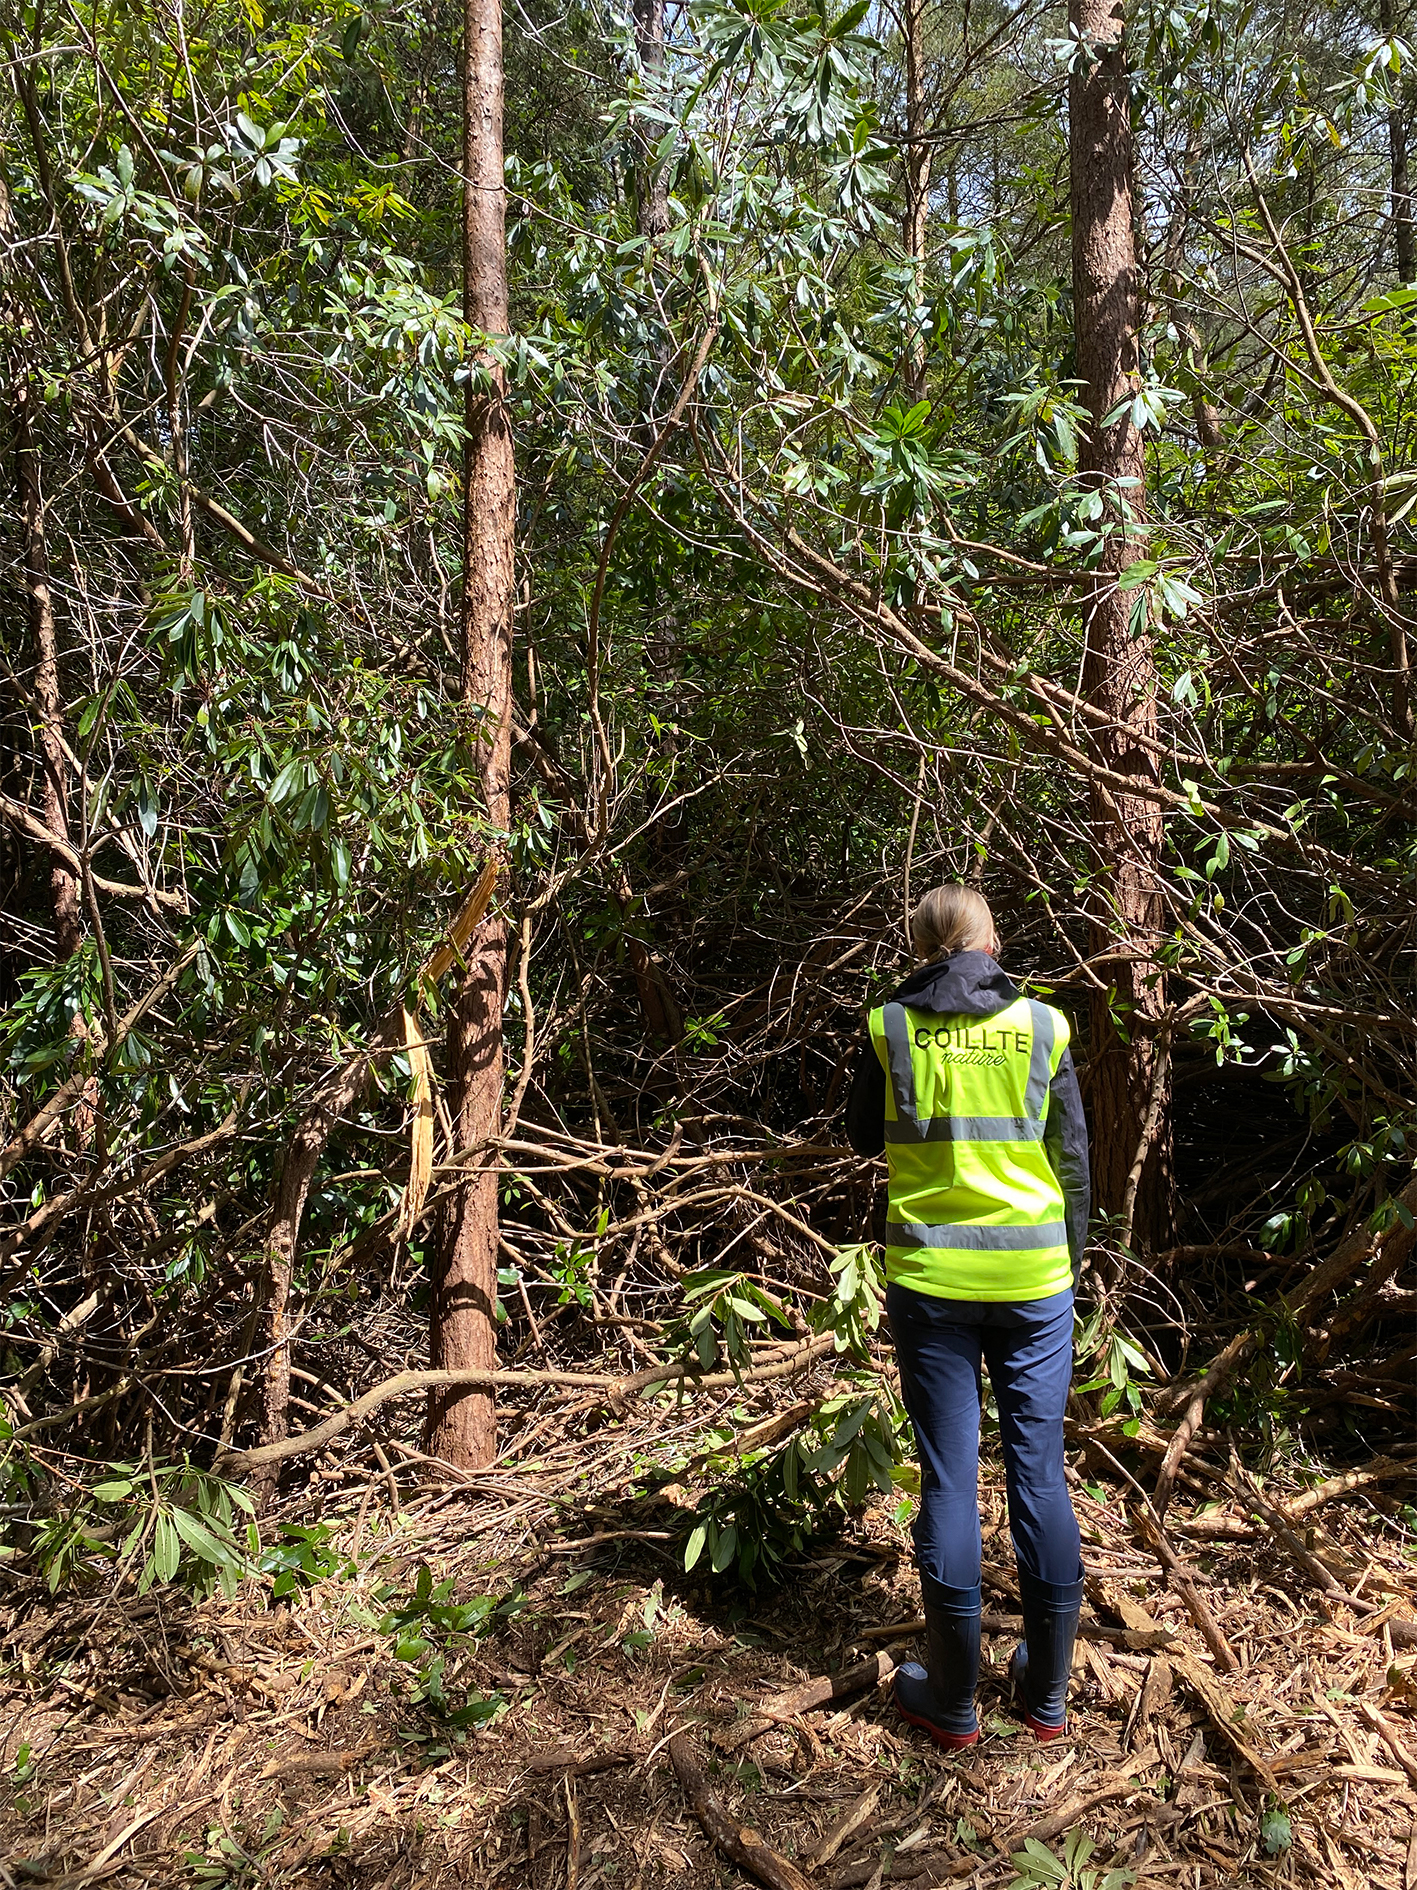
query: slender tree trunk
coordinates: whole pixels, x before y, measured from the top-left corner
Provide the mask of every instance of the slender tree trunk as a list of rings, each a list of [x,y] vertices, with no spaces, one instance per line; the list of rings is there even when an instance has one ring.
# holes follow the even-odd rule
[[[925,139],[925,113],[923,86],[925,0],[906,0],[905,25],[906,105],[906,131],[904,247],[913,264],[914,299],[918,308],[923,298],[932,151]],[[922,330],[912,326],[904,379],[911,404],[925,398],[927,351],[926,338]]]
[[[628,925],[625,931],[626,952],[646,1026],[653,1038],[671,1047],[683,1037],[682,1014],[658,953]],[[637,226],[641,235],[656,242],[668,232],[670,224],[667,177],[664,168],[653,161],[653,145],[658,142],[660,127],[650,120],[641,134],[648,148],[635,176]],[[665,63],[665,0],[634,0],[636,44],[644,87],[651,96],[661,88]],[[657,666],[678,675],[672,651],[673,631],[665,619],[656,587],[651,589],[650,610],[658,619],[654,632]],[[616,863],[611,888],[623,918],[629,919],[636,895],[624,863]],[[646,447],[651,446],[656,430],[650,398],[641,421]],[[661,389],[669,356],[662,344],[656,355],[654,387]],[[663,748],[666,737],[655,737],[655,746]]]
[[[310,1185],[336,1117],[319,1105],[302,1120],[287,1147],[273,1196],[271,1224],[265,1247],[265,1354],[261,1367],[261,1444],[276,1443],[288,1435],[290,1382],[290,1296],[302,1219]],[[260,1466],[252,1475],[250,1494],[262,1513],[272,1508],[278,1491],[280,1466],[275,1463]]]
[[[1394,232],[1396,269],[1400,281],[1408,284],[1417,280],[1417,243],[1414,239],[1413,210],[1408,170],[1405,119],[1402,103],[1403,78],[1401,72],[1392,79],[1397,92],[1397,100],[1387,114],[1391,160],[1391,213]],[[1391,39],[1396,31],[1392,0],[1380,0],[1380,26],[1384,39]]]
[[[1396,104],[1388,114],[1392,169],[1392,212],[1395,234],[1396,265],[1399,278],[1403,283],[1410,284],[1417,280],[1417,243],[1414,239],[1414,228],[1402,106]]]
[[[495,830],[509,827],[516,500],[512,438],[502,370],[484,359],[488,383],[469,383],[464,461],[464,560],[461,695],[474,748],[486,818]],[[494,337],[508,333],[503,138],[502,0],[466,0],[464,51],[464,308],[471,328]],[[491,1158],[476,1161],[439,1221],[429,1350],[434,1369],[491,1368],[495,1363],[498,1230],[498,1168]],[[496,911],[485,918],[469,944],[448,1020],[447,1086],[455,1155],[473,1151],[500,1130],[503,1080],[502,1021],[507,961],[506,921]],[[495,1395],[489,1390],[430,1394],[426,1433],[430,1453],[461,1468],[480,1468],[496,1455]]]
[[[661,239],[669,230],[668,184],[664,169],[654,161],[653,150],[659,141],[662,128],[655,120],[648,120],[642,128],[641,139],[645,148],[643,160],[635,169],[637,225],[641,235],[653,240]],[[659,90],[665,64],[665,17],[664,0],[634,0],[636,46],[645,90],[652,96]]]
[[[362,1096],[376,1057],[403,1041],[394,1021],[403,1016],[400,1006],[380,1023],[366,1054],[354,1057],[319,1093],[302,1116],[287,1145],[273,1192],[271,1218],[264,1249],[265,1343],[260,1373],[261,1445],[276,1443],[288,1435],[291,1367],[290,1299],[305,1207],[313,1177],[337,1123]],[[260,1465],[251,1477],[251,1494],[261,1512],[271,1508],[277,1494],[281,1466],[275,1462]]]
[[[49,832],[69,842],[67,764],[62,737],[62,708],[56,623],[49,573],[40,462],[32,420],[33,390],[23,377],[18,382],[14,413],[15,466],[23,537],[23,563],[31,634],[35,658],[34,691],[43,774],[42,817]],[[78,950],[83,934],[78,876],[52,849],[49,870],[56,962],[64,962]]]
[[[1108,424],[1105,419],[1137,386],[1138,275],[1133,222],[1131,140],[1121,0],[1071,0],[1071,22],[1089,57],[1075,68],[1069,83],[1071,202],[1077,372],[1092,420],[1083,452],[1083,475],[1105,493],[1110,532],[1094,587],[1084,602],[1086,642],[1085,687],[1091,701],[1108,712],[1109,723],[1096,740],[1098,756],[1108,769],[1147,785],[1156,779],[1155,753],[1142,744],[1157,733],[1156,672],[1150,621],[1132,618],[1136,593],[1119,591],[1116,576],[1140,553],[1133,526],[1143,515],[1145,463],[1142,438],[1127,414]],[[1149,1142],[1133,1197],[1135,1237],[1145,1247],[1165,1242],[1172,1218],[1168,1073],[1157,1042],[1157,1024],[1167,1001],[1157,951],[1163,920],[1158,874],[1163,834],[1159,807],[1139,795],[1093,787],[1090,808],[1095,870],[1094,950],[1115,996],[1095,1002],[1091,1022],[1090,1097],[1094,1121],[1095,1189],[1100,1212],[1120,1216],[1128,1205],[1129,1181],[1140,1147]]]
[[[1219,415],[1205,392],[1210,369],[1204,342],[1182,306],[1180,273],[1191,212],[1195,167],[1199,143],[1198,127],[1189,129],[1183,164],[1179,196],[1167,232],[1161,272],[1168,316],[1184,348],[1184,377],[1189,379],[1193,417],[1197,437],[1211,472],[1216,471],[1223,445]]]

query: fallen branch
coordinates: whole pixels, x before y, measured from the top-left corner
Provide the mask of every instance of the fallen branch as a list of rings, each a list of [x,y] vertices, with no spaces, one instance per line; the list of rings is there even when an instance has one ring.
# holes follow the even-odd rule
[[[1130,1731],[1134,1736],[1137,1724],[1142,1723],[1163,1690],[1169,1695],[1171,1676],[1180,1675],[1198,1696],[1218,1731],[1271,1791],[1278,1793],[1274,1774],[1266,1759],[1245,1742],[1237,1730],[1237,1709],[1217,1679],[1189,1654],[1177,1648],[1167,1652],[1164,1675],[1154,1661],[1143,1685],[1143,1697],[1152,1689],[1152,1701],[1137,1700]],[[1094,1577],[1089,1580],[1089,1596],[1096,1602],[1114,1606],[1129,1626],[1156,1626],[1145,1609],[1119,1591],[1111,1597]]]
[[[1227,1389],[1232,1376],[1248,1358],[1255,1348],[1256,1341],[1253,1333],[1245,1332],[1233,1339],[1191,1391],[1182,1418],[1168,1444],[1158,1476],[1153,1499],[1158,1512],[1163,1515],[1173,1493],[1180,1465],[1202,1421],[1207,1400]]]
[[[1079,1819],[1102,1805],[1119,1799],[1141,1795],[1141,1788],[1135,1778],[1117,1779],[1076,1796],[1035,1822],[1006,1835],[998,1841],[1000,1850],[1010,1851],[1030,1839],[1043,1843],[1049,1842],[1071,1828]]]
[[[1358,1711],[1367,1724],[1376,1732],[1396,1758],[1412,1784],[1417,1787],[1417,1762],[1400,1742],[1395,1731],[1377,1708],[1367,1701],[1358,1701]]]
[[[681,1730],[670,1739],[669,1750],[675,1773],[706,1835],[735,1865],[747,1870],[772,1890],[813,1890],[809,1881],[795,1865],[768,1846],[751,1828],[737,1824],[727,1813],[709,1785],[706,1773],[693,1747],[691,1734]]]
[[[1144,1490],[1110,1451],[1094,1436],[1089,1441],[1140,1498],[1140,1506],[1135,1513],[1142,1534],[1149,1538],[1149,1544],[1206,1642],[1221,1670],[1228,1673],[1238,1671],[1240,1664],[1223,1632],[1168,1539],[1160,1517]]]
[[[621,1541],[654,1542],[667,1542],[673,1540],[672,1532],[665,1530],[646,1530],[624,1529],[604,1531],[586,1537],[544,1545],[544,1553],[548,1555],[568,1554],[598,1547],[604,1544]]]
[[[1392,1481],[1400,1481],[1417,1474],[1417,1464],[1388,1457],[1379,1457],[1356,1469],[1324,1480],[1277,1506],[1291,1520],[1299,1520],[1340,1496]]]
[[[1162,1650],[1174,1643],[1176,1636],[1168,1630],[1158,1627],[1143,1629],[1111,1626],[1097,1621],[1084,1620],[1079,1622],[1077,1633],[1079,1638],[1132,1651],[1151,1652]],[[859,1640],[902,1638],[923,1632],[926,1624],[922,1615],[890,1624],[863,1629],[855,1636]],[[985,1610],[980,1623],[984,1632],[1004,1635],[1023,1634],[1022,1616],[1000,1614]]]
[[[609,1748],[603,1751],[587,1755],[577,1746],[561,1746],[534,1755],[526,1762],[528,1771],[535,1773],[558,1772],[575,1777],[580,1777],[630,1762],[635,1756],[634,1748],[629,1746]]]
[[[803,1714],[851,1697],[879,1684],[893,1675],[896,1665],[889,1655],[882,1653],[843,1669],[837,1674],[816,1677],[760,1703],[748,1717],[716,1736],[715,1743],[725,1750],[732,1750],[749,1743],[773,1727]]]
[[[350,1771],[378,1748],[374,1741],[351,1750],[304,1753],[285,1759],[271,1759],[259,1774],[262,1779],[308,1776],[336,1775]]]
[[[1152,1546],[1173,1587],[1184,1603],[1222,1672],[1231,1673],[1239,1671],[1240,1664],[1224,1633],[1185,1567],[1175,1553],[1154,1511],[1141,1512],[1144,1519],[1142,1534],[1154,1533]]]
[[[224,1475],[241,1475],[266,1465],[322,1448],[388,1402],[402,1396],[441,1387],[495,1388],[554,1386],[603,1394],[603,1401],[612,1405],[645,1392],[649,1387],[687,1386],[695,1390],[718,1390],[793,1376],[834,1350],[835,1336],[829,1333],[816,1338],[786,1356],[743,1371],[701,1374],[696,1366],[683,1363],[655,1365],[631,1376],[530,1370],[414,1370],[394,1375],[309,1429],[251,1449],[222,1451],[215,1462]]]
[[[871,1819],[879,1803],[880,1789],[879,1785],[871,1787],[857,1799],[842,1818],[824,1834],[803,1860],[810,1866],[817,1869],[831,1860],[847,1841]]]
[[[1354,1470],[1330,1477],[1288,1498],[1272,1500],[1275,1511],[1290,1524],[1298,1524],[1340,1497],[1412,1477],[1417,1470],[1414,1461],[1380,1456]],[[1176,1526],[1185,1536],[1200,1540],[1254,1540],[1259,1532],[1254,1520],[1229,1512],[1199,1516]],[[1222,1484],[1221,1475],[1200,1464],[1202,1474]]]
[[[1232,1471],[1231,1486],[1237,1496],[1281,1541],[1294,1559],[1322,1593],[1364,1615],[1377,1612],[1382,1604],[1351,1595],[1318,1557],[1309,1550],[1281,1512],[1265,1498],[1254,1479],[1237,1464]]]

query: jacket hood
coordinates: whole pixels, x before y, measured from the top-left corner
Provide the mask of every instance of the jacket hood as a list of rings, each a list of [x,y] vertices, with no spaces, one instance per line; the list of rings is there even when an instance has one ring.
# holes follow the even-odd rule
[[[913,972],[893,994],[893,1000],[927,1013],[947,1015],[991,1016],[1017,1001],[1022,993],[989,954],[972,950],[950,954],[926,964]]]

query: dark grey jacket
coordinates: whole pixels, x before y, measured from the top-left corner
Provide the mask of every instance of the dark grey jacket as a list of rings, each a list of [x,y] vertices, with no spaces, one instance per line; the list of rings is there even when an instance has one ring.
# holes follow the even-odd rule
[[[1070,1049],[1064,1052],[1050,1086],[1045,1127],[1045,1147],[1063,1193],[1069,1245],[1075,1280],[1086,1244],[1090,1204],[1088,1129]],[[888,999],[931,1014],[989,1017],[1005,1009],[1023,995],[990,955],[975,950],[946,956],[916,970]],[[847,1136],[854,1150],[865,1157],[882,1153],[885,1147],[885,1074],[868,1036],[859,1052],[846,1111]]]

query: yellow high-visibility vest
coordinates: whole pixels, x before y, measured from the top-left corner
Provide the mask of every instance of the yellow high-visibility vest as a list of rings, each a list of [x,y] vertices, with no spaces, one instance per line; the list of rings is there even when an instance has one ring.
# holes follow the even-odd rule
[[[871,1011],[870,1037],[887,1079],[885,1137],[889,1178],[886,1259],[887,1279],[935,1296],[988,1302],[1044,1298],[1073,1284],[1061,1188],[1043,1143],[1050,1085],[1070,1039],[1064,1015],[1036,1000],[1023,998],[987,1018],[919,1011],[898,1002]]]

